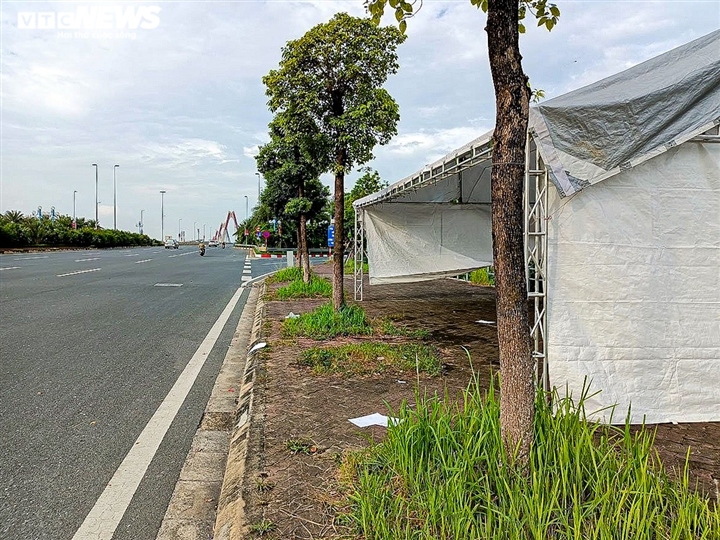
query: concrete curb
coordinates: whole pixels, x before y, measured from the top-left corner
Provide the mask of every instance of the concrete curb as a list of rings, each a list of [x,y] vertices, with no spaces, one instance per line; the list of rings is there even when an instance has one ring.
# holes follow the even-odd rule
[[[245,473],[253,408],[256,360],[262,349],[252,350],[254,346],[261,342],[261,338],[265,304],[262,299],[265,289],[264,282],[258,297],[244,372],[241,380],[242,384],[235,412],[234,431],[230,441],[226,467],[221,490],[214,531],[214,540],[239,540],[245,538],[244,500],[242,496],[243,480]]]
[[[199,427],[195,434],[156,540],[191,540],[212,538],[219,503],[222,499],[221,493],[228,455],[231,445],[237,403],[242,400],[245,389],[238,389],[243,372],[247,372],[246,353],[248,349],[250,332],[255,329],[256,307],[259,291],[248,282],[242,286],[249,290],[249,295],[211,394]]]

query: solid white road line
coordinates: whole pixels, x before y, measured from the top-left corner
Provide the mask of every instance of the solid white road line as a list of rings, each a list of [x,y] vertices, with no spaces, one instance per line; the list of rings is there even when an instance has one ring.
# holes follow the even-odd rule
[[[177,380],[173,387],[143,430],[86,518],[74,536],[72,540],[110,540],[129,505],[146,471],[172,422],[183,403],[220,334],[246,287],[241,286],[235,293]]]
[[[0,271],[3,270],[7,270],[18,269],[22,267],[13,266],[15,267],[0,267]]]
[[[31,256],[29,257],[15,258],[14,260],[18,261],[21,260],[27,260],[46,259],[50,257],[46,256]]]
[[[148,262],[154,260],[152,259],[147,259],[143,260],[140,260],[135,262],[135,264],[143,263]]]
[[[102,269],[100,268],[93,268],[95,269],[90,269],[77,271],[64,274],[57,275],[57,277],[62,277],[69,276],[86,273],[99,271]]]
[[[153,286],[158,287],[180,287],[184,284],[178,283],[157,283]]]
[[[77,259],[73,262],[84,262],[91,261],[100,260],[100,258],[96,257],[94,258]]]

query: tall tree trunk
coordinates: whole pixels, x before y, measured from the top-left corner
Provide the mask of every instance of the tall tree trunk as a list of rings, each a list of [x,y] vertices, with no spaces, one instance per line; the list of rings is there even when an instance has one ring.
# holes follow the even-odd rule
[[[344,148],[336,150],[336,168],[334,190],[334,236],[333,259],[333,307],[336,312],[344,305],[344,292],[343,288],[344,268],[344,236],[343,232],[344,224],[344,170],[346,163],[346,152]]]
[[[494,135],[491,182],[493,252],[496,277],[497,319],[501,377],[500,414],[501,432],[505,448],[511,457],[516,454],[521,463],[526,463],[533,440],[534,399],[534,365],[531,354],[523,237],[523,187],[526,134],[528,120],[530,91],[527,78],[522,69],[519,42],[518,0],[489,0],[487,24],[489,58],[496,98],[496,121]]]
[[[300,231],[300,219],[298,216],[296,226],[296,232],[297,240],[298,254],[295,263],[296,266],[300,268],[302,267],[301,252],[302,254],[302,239]]]
[[[303,279],[304,283],[309,284],[310,282],[310,275],[309,252],[307,238],[306,223],[307,219],[305,213],[300,213],[300,230],[301,244],[298,250],[298,254],[302,262],[300,262],[303,272]]]

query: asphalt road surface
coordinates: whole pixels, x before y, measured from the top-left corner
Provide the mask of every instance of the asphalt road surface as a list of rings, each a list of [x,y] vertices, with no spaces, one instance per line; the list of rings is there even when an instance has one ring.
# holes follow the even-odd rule
[[[195,247],[185,245],[179,249],[145,248],[0,255],[0,537],[4,540],[69,540],[76,536],[125,458],[147,432],[160,444],[145,469],[132,460],[123,464],[129,475],[138,474],[139,484],[130,491],[129,504],[111,501],[119,520],[112,539],[154,540],[248,294],[243,288],[234,307],[227,307],[249,274],[243,274],[245,252],[233,249],[209,248],[202,258]],[[177,414],[169,417],[166,432],[146,425],[165,406],[180,376],[190,388],[179,401]],[[252,259],[250,276],[256,277],[285,265],[285,259]],[[182,375],[192,357],[203,357],[195,379]],[[206,338],[224,310],[226,317],[215,342]],[[83,538],[102,538],[101,533],[91,533]]]

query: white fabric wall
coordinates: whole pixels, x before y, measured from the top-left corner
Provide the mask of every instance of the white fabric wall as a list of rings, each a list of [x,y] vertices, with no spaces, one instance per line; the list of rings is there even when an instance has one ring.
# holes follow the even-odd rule
[[[586,189],[569,198],[560,199],[554,189],[550,189],[548,276],[548,352],[551,383],[562,390],[567,382],[574,396],[579,396],[585,376],[592,380],[591,390],[603,390],[586,404],[588,412],[618,403],[612,422],[623,422],[629,406],[632,402],[632,421],[655,423],[675,421],[720,421],[720,144],[688,142],[621,174]],[[597,416],[609,419],[608,411]]]
[[[368,207],[365,211],[365,234],[367,238],[370,284],[409,282],[428,280],[450,275],[455,275],[492,264],[491,210],[489,205],[439,204],[420,204],[386,203]]]

